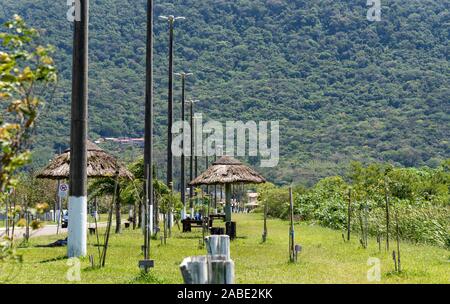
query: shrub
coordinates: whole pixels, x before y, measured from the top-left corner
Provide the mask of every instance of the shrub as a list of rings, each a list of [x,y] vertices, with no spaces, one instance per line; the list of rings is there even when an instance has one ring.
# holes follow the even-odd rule
[[[20,227],[25,227],[26,225],[26,219],[22,218],[17,222],[17,226]]]
[[[33,220],[30,225],[33,230],[35,230],[40,229],[44,227],[44,224],[39,220]]]

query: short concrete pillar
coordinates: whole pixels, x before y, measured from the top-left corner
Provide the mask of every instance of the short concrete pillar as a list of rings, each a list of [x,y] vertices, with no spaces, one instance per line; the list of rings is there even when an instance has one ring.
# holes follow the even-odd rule
[[[205,238],[208,255],[206,256],[192,257],[185,258],[180,267],[181,273],[183,277],[185,284],[234,284],[235,278],[235,267],[234,263],[230,258],[230,238],[226,235],[216,235]]]
[[[212,235],[205,238],[206,248],[209,256],[225,256],[227,260],[231,260],[230,253],[230,237],[227,235]]]

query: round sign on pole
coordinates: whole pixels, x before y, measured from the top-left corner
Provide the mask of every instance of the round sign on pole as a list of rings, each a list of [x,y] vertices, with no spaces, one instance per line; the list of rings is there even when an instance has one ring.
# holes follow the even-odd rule
[[[59,188],[59,196],[62,198],[67,197],[68,192],[69,188],[70,187],[66,184],[61,184]]]

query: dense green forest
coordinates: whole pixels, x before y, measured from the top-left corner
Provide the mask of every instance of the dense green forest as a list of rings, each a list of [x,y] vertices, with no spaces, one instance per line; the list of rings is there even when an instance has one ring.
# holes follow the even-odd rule
[[[219,120],[280,120],[281,160],[276,170],[259,169],[271,180],[279,183],[292,181],[311,184],[322,177],[342,173],[351,161],[374,162],[389,162],[398,166],[423,166],[438,167],[442,160],[450,156],[450,86],[450,70],[448,58],[449,19],[448,0],[383,0],[382,22],[369,22],[366,18],[367,10],[366,1],[246,0],[173,0],[155,2],[155,15],[182,15],[188,19],[176,24],[176,71],[184,70],[196,73],[189,83],[189,96],[202,100],[198,107],[207,118]],[[91,0],[90,37],[90,138],[110,136],[143,136],[143,124],[146,10],[145,0]],[[0,20],[2,24],[15,13],[22,15],[28,24],[43,31],[44,42],[56,46],[55,56],[60,78],[56,95],[47,104],[41,116],[34,145],[34,164],[41,167],[60,148],[67,148],[70,114],[72,28],[66,17],[67,1],[39,0],[1,0]],[[163,164],[167,106],[167,22],[155,21],[156,127],[159,163]],[[125,157],[131,158],[140,151],[125,151]],[[179,100],[179,84],[177,80],[175,98]],[[180,105],[178,101],[175,114],[179,117]],[[118,147],[106,146],[117,153]]]

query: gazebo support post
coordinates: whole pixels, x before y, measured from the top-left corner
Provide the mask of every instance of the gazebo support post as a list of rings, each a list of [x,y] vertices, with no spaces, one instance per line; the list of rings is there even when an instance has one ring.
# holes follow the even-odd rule
[[[231,222],[231,185],[232,184],[228,183],[226,184],[225,185],[225,198],[226,202],[225,209],[226,222]]]

